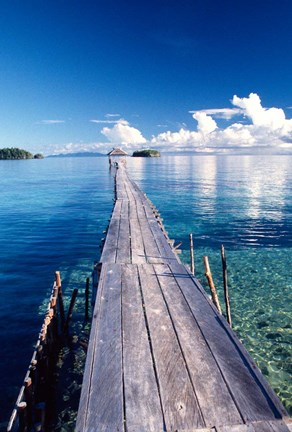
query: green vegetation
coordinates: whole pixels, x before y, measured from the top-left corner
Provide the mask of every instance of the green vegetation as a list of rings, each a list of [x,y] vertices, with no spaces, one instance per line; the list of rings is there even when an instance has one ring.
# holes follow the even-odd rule
[[[160,152],[156,150],[147,149],[147,150],[134,151],[132,156],[135,157],[160,157]]]
[[[17,148],[2,148],[4,149],[0,149],[0,160],[16,160],[31,159],[35,158],[36,159],[40,159],[44,157],[43,155],[39,153],[33,156],[34,155],[25,150]]]
[[[39,153],[38,153],[34,155],[34,159],[43,159],[44,158],[43,154]]]

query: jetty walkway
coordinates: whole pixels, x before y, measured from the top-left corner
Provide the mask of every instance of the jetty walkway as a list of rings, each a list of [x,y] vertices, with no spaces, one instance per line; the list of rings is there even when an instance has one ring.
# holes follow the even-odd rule
[[[116,199],[100,261],[94,272],[100,272],[76,428],[77,432],[152,432],[166,431],[237,432],[287,432],[292,430],[285,409],[255,364],[225,320],[210,301],[199,283],[179,260],[158,216],[147,197],[129,177],[125,168],[121,165],[116,171]]]

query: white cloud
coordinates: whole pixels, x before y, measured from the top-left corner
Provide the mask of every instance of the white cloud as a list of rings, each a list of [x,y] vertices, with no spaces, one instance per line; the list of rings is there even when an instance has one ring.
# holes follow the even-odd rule
[[[292,128],[292,120],[286,120],[284,110],[277,108],[271,108],[267,109],[262,107],[260,98],[256,93],[251,93],[248,98],[240,98],[235,95],[232,100],[233,105],[237,106],[243,109],[244,114],[250,118],[254,126],[265,127],[273,131],[278,130],[285,130]]]
[[[193,111],[189,111],[189,113],[193,114],[198,113],[205,113],[206,115],[210,115],[215,117],[218,118],[222,118],[228,120],[229,120],[233,117],[239,115],[243,113],[243,109],[233,108],[222,108],[216,109],[209,109]]]
[[[193,114],[193,118],[198,121],[198,131],[202,133],[204,136],[212,132],[216,129],[217,129],[217,125],[215,121],[212,117],[207,115],[205,112],[199,111]]]
[[[116,144],[121,144],[127,147],[128,146],[130,147],[136,144],[143,144],[147,142],[140,131],[134,127],[130,126],[128,122],[124,120],[119,120],[113,128],[104,127],[101,131],[102,134],[107,137],[110,142]]]
[[[225,151],[243,148],[255,149],[260,147],[274,151],[288,150],[292,148],[292,119],[286,119],[284,111],[279,108],[264,108],[261,103],[260,97],[255,93],[251,93],[247,98],[241,98],[235,95],[231,102],[237,108],[210,109],[191,111],[193,117],[198,123],[196,131],[181,129],[177,132],[165,132],[153,137],[151,143],[155,146],[165,150],[177,150],[214,151]],[[238,121],[223,129],[219,128],[213,117],[229,119],[241,115],[251,122],[248,124],[243,124]]]
[[[106,120],[100,119],[102,120],[95,119],[91,119],[90,122],[100,124],[116,124],[120,121],[118,120]]]
[[[58,124],[65,123],[65,121],[63,120],[42,120],[36,124],[49,125]]]
[[[119,114],[113,114],[109,113],[104,116],[110,118],[113,117],[121,117],[121,115]]]

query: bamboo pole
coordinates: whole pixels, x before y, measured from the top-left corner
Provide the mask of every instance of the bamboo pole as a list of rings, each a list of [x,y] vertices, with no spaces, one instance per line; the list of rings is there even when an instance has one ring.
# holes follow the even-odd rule
[[[33,408],[34,404],[32,380],[31,377],[29,377],[24,381],[25,388],[24,390],[25,400],[27,404],[27,420],[28,428],[32,428],[31,427],[33,423]]]
[[[58,288],[58,294],[59,306],[61,322],[61,327],[63,328],[65,324],[65,316],[63,299],[61,283],[60,271],[56,271],[55,274],[55,278],[56,284]]]
[[[194,276],[195,274],[194,257],[194,255],[193,240],[193,236],[191,232],[189,235],[190,243],[190,254],[191,268],[191,272]]]
[[[208,281],[209,286],[210,288],[212,299],[214,304],[218,310],[221,315],[222,313],[222,312],[218,297],[217,293],[213,280],[212,275],[209,264],[208,257],[209,256],[204,256],[205,275]]]
[[[227,275],[227,267],[224,244],[223,246],[222,244],[221,249],[222,266],[223,274],[224,293],[226,309],[226,315],[227,321],[229,324],[231,328],[232,326],[231,312],[230,305],[229,292],[228,288]]]
[[[66,321],[65,326],[65,331],[67,331],[69,326],[69,323],[72,317],[74,305],[75,305],[76,298],[78,293],[78,289],[75,288],[73,291],[71,299],[70,304]]]
[[[89,317],[89,286],[90,280],[88,276],[86,280],[85,298],[85,321],[88,321]]]
[[[27,406],[26,402],[22,401],[17,404],[17,409],[19,421],[19,426],[18,431],[21,432],[25,432],[27,429],[27,419],[26,412]]]

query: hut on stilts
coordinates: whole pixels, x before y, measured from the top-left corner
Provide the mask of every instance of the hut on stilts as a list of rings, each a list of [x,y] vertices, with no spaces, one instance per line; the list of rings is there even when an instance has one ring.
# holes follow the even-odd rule
[[[108,153],[109,161],[110,166],[115,166],[119,163],[121,162],[125,164],[126,164],[126,158],[128,155],[128,153],[127,153],[123,150],[121,148],[115,147]]]

